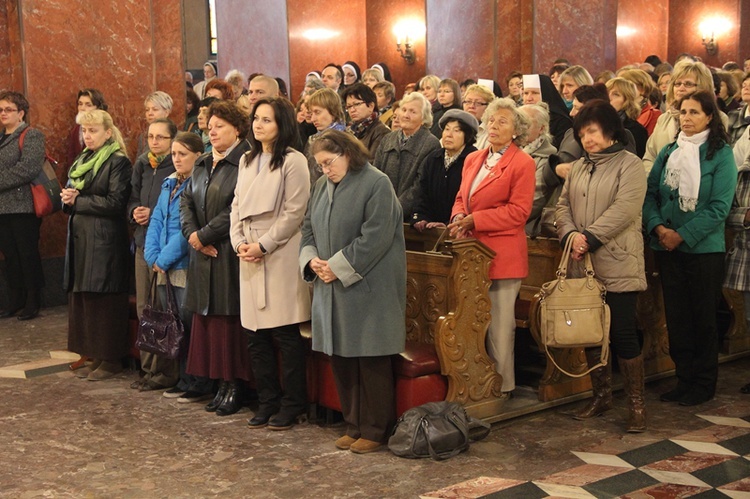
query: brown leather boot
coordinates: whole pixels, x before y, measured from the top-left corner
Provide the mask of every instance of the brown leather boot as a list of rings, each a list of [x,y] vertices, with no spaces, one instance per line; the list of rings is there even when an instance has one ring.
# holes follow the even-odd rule
[[[647,427],[646,422],[646,412],[644,398],[644,369],[643,356],[639,355],[638,357],[631,359],[618,358],[620,370],[624,378],[624,385],[628,404],[629,412],[626,431],[630,433],[640,433],[646,431]]]
[[[577,420],[585,420],[602,414],[612,408],[612,387],[611,362],[607,366],[594,369],[590,374],[594,396],[584,408],[573,414],[573,418]],[[601,352],[600,348],[585,349],[588,366],[592,366],[598,364],[600,360]]]

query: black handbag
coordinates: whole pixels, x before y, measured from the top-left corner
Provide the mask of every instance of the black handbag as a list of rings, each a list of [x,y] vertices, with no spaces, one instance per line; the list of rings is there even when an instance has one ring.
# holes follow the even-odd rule
[[[442,460],[450,458],[468,449],[471,441],[481,440],[489,434],[490,425],[480,420],[467,415],[463,406],[455,402],[440,401],[427,403],[408,410],[400,417],[388,442],[389,449],[398,456],[409,458],[423,458],[430,457],[435,460]]]
[[[179,309],[176,303],[173,289],[168,274],[166,274],[166,288],[167,302],[163,311],[156,308],[156,285],[157,273],[153,275],[148,301],[143,310],[139,324],[137,339],[135,344],[138,349],[159,355],[168,359],[175,359],[179,357],[184,337],[184,327],[179,317]]]

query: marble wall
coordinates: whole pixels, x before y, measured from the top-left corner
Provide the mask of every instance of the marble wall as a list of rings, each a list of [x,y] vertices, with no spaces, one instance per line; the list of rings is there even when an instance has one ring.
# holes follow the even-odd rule
[[[428,52],[425,43],[426,37],[420,37],[415,40],[414,46],[416,53],[416,62],[409,66],[396,50],[396,37],[393,31],[394,25],[403,20],[409,20],[416,23],[426,23],[425,0],[381,0],[375,1],[367,0],[366,5],[367,27],[367,60],[370,65],[379,62],[385,62],[388,66],[392,75],[397,97],[401,97],[406,84],[416,81],[426,74]],[[463,5],[469,5],[463,2],[459,2]]]
[[[247,75],[258,72],[262,72],[274,77],[280,77],[289,84],[290,54],[287,34],[287,11],[285,3],[274,0],[257,0],[251,3],[244,0],[223,0],[216,3],[216,13],[217,31],[221,35],[217,38],[219,74],[222,78],[230,69],[238,69]]]
[[[571,63],[585,66],[594,77],[602,70],[615,68],[617,63],[616,57],[617,47],[615,31],[617,24],[617,0],[591,0],[584,2],[573,0],[534,0],[534,38],[533,42],[534,58],[533,66],[536,71],[547,73],[555,60],[560,57],[567,58]]]
[[[617,16],[617,68],[629,64],[642,62],[650,55],[654,54],[665,60],[668,54],[669,24],[669,0],[630,0],[619,2]]]
[[[349,60],[356,62],[362,68],[367,68],[367,51],[368,39],[365,0],[350,0],[346,2],[335,0],[320,0],[313,2],[306,0],[287,0],[289,31],[289,56],[293,101],[304,88],[305,75],[311,71],[321,71],[325,65],[332,62],[339,65]]]
[[[741,48],[744,54],[740,54],[740,29],[739,22],[742,17],[740,10],[744,11],[747,19],[750,8],[747,1],[737,0],[670,0],[669,25],[669,59],[673,60],[679,53],[686,52],[698,55],[709,65],[720,66],[727,61],[741,59],[750,56],[750,45],[746,44]],[[718,45],[718,53],[714,55],[709,55],[702,44],[699,26],[703,20],[717,17],[726,21],[728,29],[723,33],[715,35]],[[750,26],[746,26],[746,33]]]

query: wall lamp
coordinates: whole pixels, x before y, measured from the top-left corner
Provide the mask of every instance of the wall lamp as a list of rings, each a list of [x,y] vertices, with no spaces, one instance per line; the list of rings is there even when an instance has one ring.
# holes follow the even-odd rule
[[[718,47],[717,38],[728,32],[732,29],[732,24],[728,19],[720,17],[711,17],[703,20],[699,25],[699,31],[701,36],[702,44],[705,48],[708,55],[716,55],[718,52]]]
[[[425,31],[424,21],[416,19],[401,19],[393,26],[393,34],[395,35],[397,44],[397,51],[407,64],[411,65],[415,63],[416,59],[416,52],[414,46],[415,41],[424,37]]]

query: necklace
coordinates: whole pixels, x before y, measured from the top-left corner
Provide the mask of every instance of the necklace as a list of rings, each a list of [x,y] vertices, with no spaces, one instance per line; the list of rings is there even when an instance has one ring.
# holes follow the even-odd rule
[[[496,152],[490,152],[484,162],[483,167],[488,170],[492,170],[499,161],[504,153],[506,152],[510,145],[508,145]]]

